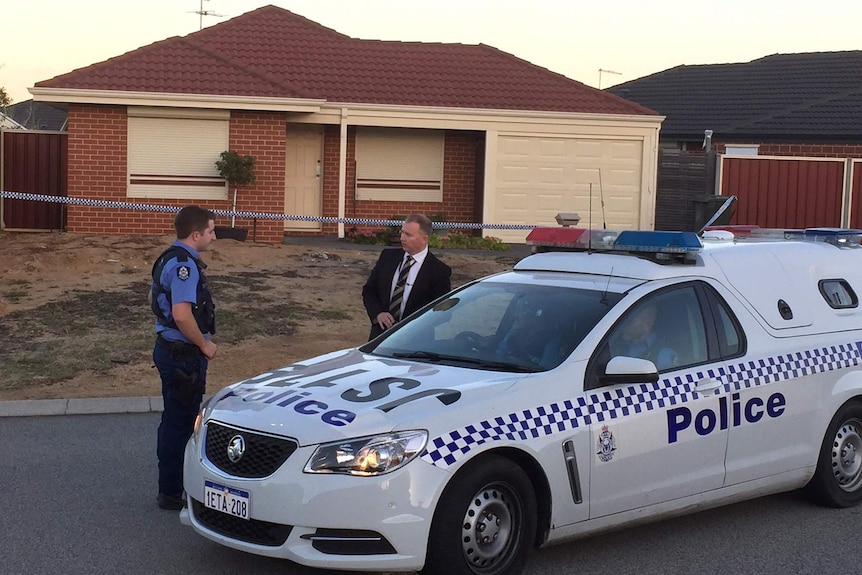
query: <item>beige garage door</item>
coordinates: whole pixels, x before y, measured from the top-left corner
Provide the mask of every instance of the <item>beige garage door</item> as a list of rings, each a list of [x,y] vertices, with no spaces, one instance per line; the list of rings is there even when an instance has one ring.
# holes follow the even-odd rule
[[[496,178],[493,202],[494,221],[499,223],[557,225],[554,216],[561,212],[576,212],[582,217],[580,225],[587,226],[591,211],[593,227],[600,227],[605,223],[607,228],[626,229],[638,229],[640,220],[642,175],[643,141],[636,140],[500,135],[497,144]],[[523,241],[527,232],[517,231],[493,231],[494,235],[511,242]]]

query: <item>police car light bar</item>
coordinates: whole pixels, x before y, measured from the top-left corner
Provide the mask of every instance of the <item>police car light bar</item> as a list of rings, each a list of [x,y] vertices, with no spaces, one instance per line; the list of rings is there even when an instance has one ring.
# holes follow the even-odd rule
[[[621,232],[614,244],[615,249],[624,251],[641,252],[646,252],[658,254],[688,254],[698,252],[704,247],[697,234],[693,232],[659,231],[645,231],[627,230]]]
[[[653,256],[657,259],[669,259],[690,256],[703,248],[700,238],[693,232],[645,231],[629,230],[618,231],[614,230],[601,230],[578,228],[564,228],[536,227],[528,235],[525,243],[534,247],[534,251],[606,251],[637,253],[638,255]]]
[[[817,241],[827,243],[838,247],[853,248],[862,247],[862,230],[858,229],[838,228],[817,228],[795,229],[773,228],[761,228],[755,225],[748,226],[740,225],[728,225],[726,226],[710,226],[704,230],[705,234],[718,230],[732,232],[734,240],[778,240]]]
[[[526,245],[568,248],[575,248],[582,247],[579,240],[588,230],[583,228],[563,227],[559,228],[543,227],[537,227],[530,231],[526,239]]]
[[[800,239],[806,241],[816,241],[825,242],[840,247],[860,247],[860,241],[862,241],[862,230],[856,229],[832,228],[809,228],[802,230],[788,230],[789,239]]]
[[[709,226],[704,229],[704,233],[714,231],[724,231],[731,232],[735,238],[750,237],[753,231],[762,229],[756,225],[749,225],[729,224],[725,225]]]

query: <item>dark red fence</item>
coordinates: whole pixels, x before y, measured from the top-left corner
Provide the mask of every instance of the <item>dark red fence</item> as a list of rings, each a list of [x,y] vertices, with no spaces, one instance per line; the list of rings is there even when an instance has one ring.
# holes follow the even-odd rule
[[[853,160],[852,165],[851,192],[851,200],[849,212],[849,228],[862,229],[862,160]]]
[[[2,150],[3,173],[2,189],[6,191],[55,196],[67,196],[67,134],[60,132],[26,131],[2,131]],[[3,223],[6,229],[49,230],[60,230],[65,228],[65,205],[52,202],[3,199]]]
[[[770,157],[760,158],[723,157],[721,171],[721,194],[738,196],[731,223],[776,228],[837,227],[842,226],[842,200],[844,187],[846,161],[842,159],[789,159]]]

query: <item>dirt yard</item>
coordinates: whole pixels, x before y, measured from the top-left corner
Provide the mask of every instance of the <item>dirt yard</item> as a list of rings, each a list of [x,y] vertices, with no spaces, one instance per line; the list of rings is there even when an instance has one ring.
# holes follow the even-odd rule
[[[173,241],[173,237],[109,237],[63,233],[0,233],[0,400],[160,395],[160,383],[151,359],[154,320],[147,303],[152,261]],[[204,256],[217,308],[217,356],[209,365],[208,392],[259,373],[323,353],[365,342],[370,327],[361,300],[361,289],[382,247],[330,241],[313,244],[266,244],[219,239]],[[452,284],[455,288],[473,279],[510,268],[522,254],[447,250],[436,253],[453,268]]]

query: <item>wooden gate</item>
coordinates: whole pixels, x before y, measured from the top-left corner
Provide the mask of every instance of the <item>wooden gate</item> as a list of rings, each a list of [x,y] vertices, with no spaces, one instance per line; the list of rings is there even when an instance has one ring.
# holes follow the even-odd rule
[[[694,153],[687,151],[668,149],[659,149],[659,159],[655,215],[655,230],[674,230],[697,231],[712,213],[706,214],[706,203],[708,197],[715,194],[714,174],[715,158],[713,153]]]
[[[847,174],[849,162],[843,158],[742,157],[723,156],[721,160],[720,193],[726,196],[735,195],[737,200],[730,223],[775,228],[841,227],[846,225],[850,194],[847,184],[850,180]],[[862,206],[858,206],[855,221],[859,223]]]
[[[67,133],[61,132],[15,130],[0,130],[0,188],[4,191],[26,193],[47,196],[67,196]],[[3,197],[0,201],[0,228],[11,230],[65,230],[65,204],[50,202],[7,199]]]

